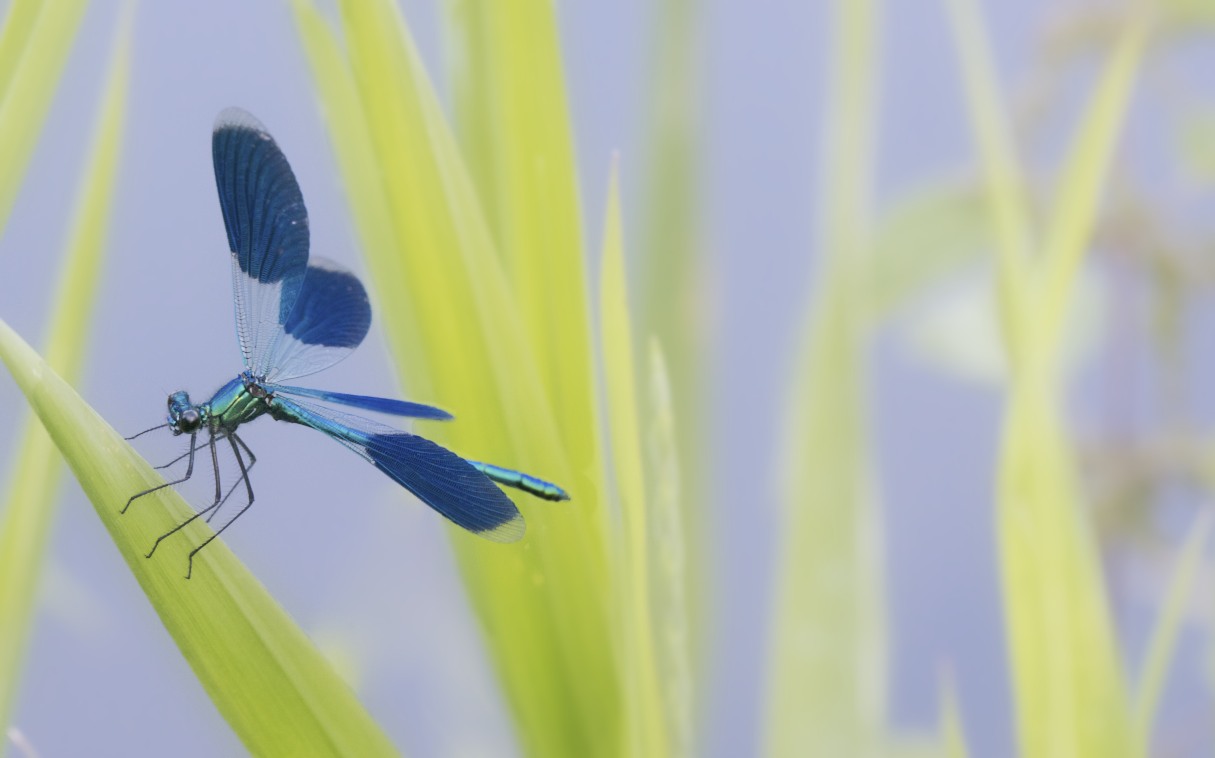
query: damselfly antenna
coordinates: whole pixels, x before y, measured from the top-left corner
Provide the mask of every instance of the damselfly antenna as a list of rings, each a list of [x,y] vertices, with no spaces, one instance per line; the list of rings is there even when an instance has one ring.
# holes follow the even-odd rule
[[[149,432],[164,428],[169,426],[169,423],[164,423],[144,430],[132,436],[124,437],[124,440],[129,441],[133,440]]]

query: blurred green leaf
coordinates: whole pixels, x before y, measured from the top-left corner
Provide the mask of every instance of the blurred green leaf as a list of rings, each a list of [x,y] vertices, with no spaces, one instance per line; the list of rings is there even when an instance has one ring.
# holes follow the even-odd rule
[[[711,478],[698,475],[709,464],[714,414],[706,411],[708,383],[704,380],[714,340],[713,260],[702,230],[706,103],[709,73],[706,49],[711,12],[705,0],[658,0],[647,5],[651,10],[646,62],[646,81],[641,167],[635,178],[639,234],[631,252],[638,335],[657,338],[667,361],[672,385],[678,389],[671,397],[682,485],[672,513],[683,532],[681,559],[690,569],[680,569],[685,585],[680,594],[688,601],[688,615],[706,621],[713,593],[703,592],[695,581],[707,572],[699,567],[712,565],[706,553],[710,527],[694,504],[706,502],[713,496]],[[705,654],[706,622],[691,623],[686,642],[698,662]],[[669,465],[647,460],[649,476],[656,479],[677,473]]]
[[[457,126],[467,164],[498,251],[502,258],[544,390],[551,403],[562,440],[575,461],[590,463],[596,454],[590,331],[581,211],[555,7],[551,0],[447,0],[453,45],[466,55],[454,54]]]
[[[1039,358],[1056,366],[1061,356],[1062,324],[1066,323],[1081,266],[1089,247],[1115,148],[1126,115],[1148,32],[1147,10],[1129,20],[1107,62],[1067,152],[1051,207],[1052,212],[1043,237],[1038,286],[1044,288],[1032,313],[1038,328],[1033,341],[1046,353]]]
[[[8,5],[0,32],[0,86],[5,97],[13,86],[18,66],[31,39],[31,32],[39,18],[43,3],[38,0],[13,0]]]
[[[1159,0],[1156,10],[1160,13],[1159,26],[1170,31],[1195,34],[1209,33],[1215,22],[1215,6],[1207,0]]]
[[[649,348],[649,401],[646,405],[649,428],[646,440],[649,488],[647,493],[648,513],[652,538],[649,545],[657,668],[670,743],[667,755],[674,757],[694,755],[692,722],[694,685],[693,681],[691,616],[687,594],[690,581],[684,538],[686,533],[683,519],[684,490],[680,474],[677,426],[672,387],[661,345],[656,338],[651,338]]]
[[[1114,756],[1136,754],[1121,661],[1092,528],[1083,511],[1072,453],[1059,409],[1061,399],[1060,342],[1075,295],[1077,273],[1091,239],[1099,194],[1124,116],[1146,31],[1143,23],[1127,24],[1083,114],[1062,172],[1040,258],[1030,260],[1028,217],[1009,131],[1002,110],[985,29],[971,0],[951,0],[948,4],[954,27],[971,115],[992,199],[991,211],[999,236],[999,286],[1013,371],[997,488],[997,529],[1020,748],[1025,755]]]
[[[990,271],[978,266],[937,284],[929,295],[920,299],[900,321],[899,327],[915,356],[933,367],[956,377],[991,385],[1003,385],[1009,380],[1010,368],[999,328],[998,307]],[[1063,374],[1070,376],[1089,363],[1106,337],[1109,324],[1109,305],[1104,280],[1094,274],[1080,277],[1068,319],[1063,326]]]
[[[618,646],[614,629],[617,567],[611,566],[599,419],[586,324],[586,287],[579,262],[514,258],[499,252],[459,147],[395,2],[341,2],[342,35],[339,39],[310,2],[297,0],[292,4],[334,139],[369,268],[372,287],[397,364],[406,384],[469,422],[447,425],[432,435],[466,456],[525,469],[562,484],[573,495],[571,504],[550,504],[519,498],[529,527],[526,539],[517,545],[492,545],[466,533],[452,532],[460,567],[517,723],[524,752],[536,756],[619,756],[625,735]],[[528,182],[525,213],[531,224],[541,216],[533,202],[574,213],[570,200],[550,195],[569,187],[559,145],[549,164],[529,167],[521,154],[500,159],[520,171],[508,179]],[[520,278],[537,276],[537,266],[550,266],[542,280],[528,280],[526,291],[561,304],[551,324],[534,316],[547,305],[520,302]],[[540,114],[521,114],[511,130],[549,130],[564,117],[549,106]],[[554,56],[555,43],[532,37],[538,61],[502,63],[526,70]],[[536,143],[534,134],[504,135],[497,149],[515,151]],[[555,247],[545,242],[549,257],[581,257],[581,245]],[[525,57],[532,48],[511,43],[494,54]],[[576,218],[549,219],[556,229],[579,228]],[[527,35],[551,34],[554,27],[545,21]],[[551,8],[532,7],[526,17],[551,14]],[[544,80],[551,89],[561,77],[550,72]],[[554,354],[557,345],[570,345],[570,354]],[[576,383],[555,387],[553,375]]]
[[[118,33],[88,163],[84,171],[56,294],[49,301],[52,305],[46,352],[49,365],[74,380],[82,371],[115,190],[117,169],[126,111],[129,70],[130,13],[128,7]],[[35,609],[35,594],[47,550],[62,470],[60,456],[38,420],[29,419],[21,436],[0,512],[0,725],[7,724],[12,711]]]
[[[765,750],[771,756],[865,756],[879,754],[885,741],[886,658],[881,532],[867,464],[864,348],[869,305],[870,187],[877,63],[877,9],[872,2],[835,2],[834,48],[823,155],[825,168],[820,184],[820,260],[804,346],[794,375],[782,459],[784,509],[777,560],[778,571],[768,668]]]
[[[870,302],[875,323],[887,318],[893,310],[988,254],[995,244],[995,237],[984,194],[973,187],[952,182],[940,181],[927,184],[908,193],[878,219],[874,232],[870,276]]]
[[[1002,331],[1014,364],[1018,363],[1025,350],[1025,325],[1020,322],[1027,307],[1021,300],[1028,286],[1029,251],[1032,245],[1029,202],[1011,131],[999,99],[999,89],[992,56],[983,24],[973,0],[946,0],[959,57],[959,69],[962,74],[969,114],[984,172],[987,210],[995,233],[998,290]]]
[[[39,3],[28,0],[13,0],[8,9],[0,36],[0,231],[4,228],[65,64],[87,4],[86,0],[45,0]]]
[[[1141,755],[1151,755],[1151,732],[1170,665],[1175,656],[1178,639],[1185,616],[1185,603],[1192,593],[1193,587],[1203,560],[1203,554],[1209,540],[1214,519],[1209,511],[1197,516],[1178,557],[1148,647],[1135,699],[1134,716],[1135,733]]]
[[[613,167],[605,218],[602,269],[600,279],[600,339],[603,351],[604,381],[611,459],[622,528],[614,563],[622,571],[618,584],[624,656],[622,674],[626,689],[627,727],[631,755],[671,755],[667,721],[657,674],[657,658],[651,601],[650,530],[649,502],[644,470],[640,404],[637,391],[637,374],[634,367],[634,345],[627,289],[617,175]]]
[[[704,0],[661,0],[653,4],[656,20],[650,50],[648,105],[642,199],[641,238],[640,323],[663,342],[676,377],[700,364],[696,354],[704,348],[705,336],[700,334],[706,316],[702,290],[706,256],[701,255],[698,209],[704,111],[705,73],[704,51],[708,13]],[[697,384],[690,381],[679,385],[693,387]]]
[[[1195,179],[1207,184],[1215,182],[1215,107],[1208,106],[1204,108],[1193,108],[1182,114],[1180,123],[1176,127],[1174,142],[1181,169]]]
[[[945,758],[967,758],[968,754],[960,709],[955,686],[951,677],[945,677],[942,687],[941,725],[940,729],[943,746],[943,753]]]

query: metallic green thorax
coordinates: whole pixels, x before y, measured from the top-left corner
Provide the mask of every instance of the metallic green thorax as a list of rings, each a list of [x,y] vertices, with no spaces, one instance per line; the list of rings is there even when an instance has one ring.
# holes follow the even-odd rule
[[[213,428],[231,431],[267,412],[268,408],[265,391],[258,384],[247,381],[244,376],[238,376],[216,392],[210,401],[203,406],[204,414],[210,421]]]
[[[250,422],[269,409],[265,401],[266,393],[260,385],[246,380],[243,374],[225,385],[202,407],[204,416],[210,420],[211,428],[218,430],[232,431],[242,424]]]
[[[270,396],[262,386],[243,373],[226,384],[214,394],[210,401],[196,406],[191,403],[188,394],[183,391],[173,393],[168,399],[169,423],[175,433],[193,433],[197,428],[205,426],[215,432],[231,432],[241,425],[253,420],[270,410],[269,401]]]

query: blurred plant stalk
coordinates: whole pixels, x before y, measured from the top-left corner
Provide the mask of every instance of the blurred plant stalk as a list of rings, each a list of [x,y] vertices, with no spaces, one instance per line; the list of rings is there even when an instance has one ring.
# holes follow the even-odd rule
[[[834,4],[827,119],[821,154],[824,168],[819,185],[819,256],[813,302],[805,332],[806,343],[795,370],[785,438],[781,499],[784,503],[768,664],[765,753],[772,756],[840,755],[873,756],[885,753],[886,640],[880,521],[869,466],[866,439],[865,361],[871,260],[871,186],[878,62],[878,4],[841,0]]]
[[[641,339],[657,339],[675,391],[671,398],[679,454],[677,471],[646,455],[647,475],[655,482],[678,474],[680,494],[674,506],[685,550],[682,593],[694,622],[687,644],[699,671],[705,662],[703,632],[714,612],[696,579],[707,574],[710,518],[687,504],[712,502],[712,479],[701,473],[710,470],[712,433],[707,422],[715,417],[705,409],[711,384],[705,380],[716,313],[712,312],[713,263],[703,237],[700,213],[703,199],[698,188],[703,177],[706,57],[704,49],[709,12],[703,0],[661,0],[650,5],[656,21],[650,47],[648,102],[641,176],[633,184],[639,186],[641,223],[636,254],[637,332]]]
[[[129,67],[128,49],[130,20],[129,7],[119,26],[87,165],[83,171],[56,292],[49,301],[46,357],[51,366],[74,381],[79,378],[84,364],[88,333],[106,242],[125,117]],[[0,726],[10,722],[35,611],[36,592],[47,552],[62,469],[61,457],[40,423],[31,417],[25,424],[11,464],[0,517]],[[86,3],[11,3],[0,38],[0,72],[5,92],[0,105],[0,153],[9,153],[0,158],[0,228],[4,223],[20,185],[25,167]]]
[[[12,0],[8,6],[0,32],[0,232],[5,226],[50,105],[88,3],[84,0]]]
[[[615,504],[620,514],[621,532],[613,556],[619,577],[616,588],[618,598],[617,619],[626,668],[622,673],[626,693],[628,745],[631,756],[690,754],[690,683],[682,534],[679,522],[680,493],[670,389],[660,348],[651,346],[648,395],[642,391],[635,365],[636,342],[630,314],[617,172],[613,167],[606,214],[600,286],[600,333]],[[643,432],[646,418],[652,427]]]
[[[950,0],[948,7],[954,28],[974,133],[987,180],[990,212],[997,232],[997,286],[1011,374],[997,489],[997,534],[1020,749],[1025,756],[1136,756],[1145,752],[1136,737],[1114,622],[1109,610],[1095,536],[1081,505],[1074,460],[1061,412],[1063,381],[1061,342],[1080,265],[1091,242],[1098,205],[1127,108],[1146,37],[1146,20],[1136,13],[1123,28],[1085,108],[1060,174],[1050,216],[1040,236],[1031,229],[1029,206],[1008,123],[1002,109],[992,55],[981,18],[972,0]]]
[[[687,629],[674,602],[655,614],[653,597],[669,595],[669,566],[654,569],[649,498],[657,496],[630,453],[646,449],[632,353],[635,345],[625,292],[619,214],[609,214],[604,260],[617,260],[618,285],[600,319],[601,341],[616,346],[598,375],[578,188],[554,7],[546,0],[453,2],[447,6],[453,55],[457,130],[449,125],[395,2],[340,2],[340,31],[335,32],[309,0],[292,3],[344,176],[386,333],[409,394],[450,406],[462,420],[436,431],[461,454],[527,469],[562,484],[574,499],[558,506],[520,499],[529,533],[521,544],[499,547],[453,531],[459,565],[516,722],[524,754],[542,756],[676,755],[686,741],[685,704],[668,702],[669,693],[690,691],[684,682],[668,688],[667,675],[688,669],[664,664],[664,634]],[[615,453],[611,472],[605,469],[604,448],[610,437]]]

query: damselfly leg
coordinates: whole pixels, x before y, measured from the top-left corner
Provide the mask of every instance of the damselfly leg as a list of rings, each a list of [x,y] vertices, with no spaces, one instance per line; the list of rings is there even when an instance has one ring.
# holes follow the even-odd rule
[[[210,431],[207,442],[211,459],[215,484],[215,495],[211,504],[157,538],[145,557],[151,558],[164,540],[177,533],[202,516],[209,523],[243,483],[249,499],[236,515],[189,553],[187,579],[192,575],[192,566],[195,555],[211,542],[252,505],[254,498],[249,472],[258,459],[245,442],[232,432],[217,434]],[[184,483],[192,478],[196,453],[201,449],[196,432],[191,437],[188,450],[167,463],[155,468],[166,469],[188,457],[187,470],[183,477],[136,494],[122,510],[124,514],[134,500],[162,489]],[[241,473],[237,480],[223,493],[216,441],[227,438]]]
[[[190,578],[192,574],[192,566],[194,558],[199,552],[213,541],[229,527],[252,506],[255,498],[248,473],[256,459],[245,443],[234,434],[230,433],[228,437],[235,457],[241,472],[241,476],[233,486],[233,490],[243,481],[246,486],[248,499],[245,505],[227,522],[188,554],[188,567],[186,578]],[[247,467],[240,453],[240,448],[244,448],[249,454],[252,460]],[[223,505],[221,501],[218,505]]]
[[[189,451],[187,453],[189,460],[186,473],[182,478],[171,482],[167,482],[135,494],[130,498],[125,506],[121,509],[120,513],[125,514],[133,502],[137,499],[153,493],[165,488],[177,485],[186,482],[192,477],[194,465],[197,440],[197,432],[191,434]],[[182,456],[179,456],[173,463],[179,461]]]

